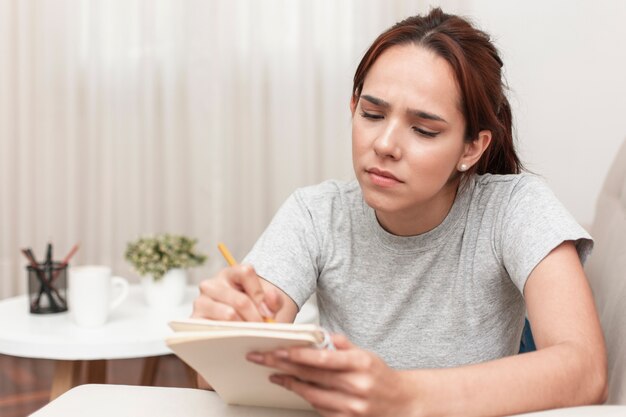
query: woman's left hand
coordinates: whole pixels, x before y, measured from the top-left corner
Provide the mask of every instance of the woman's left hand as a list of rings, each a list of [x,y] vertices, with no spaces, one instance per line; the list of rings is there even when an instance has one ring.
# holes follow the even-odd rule
[[[263,353],[251,353],[246,357],[251,361],[278,370],[269,380],[298,394],[313,406],[322,416],[407,416],[416,414],[416,402],[411,393],[411,384],[404,380],[403,373],[389,368],[382,359],[370,352],[357,348],[342,335],[333,335],[333,340],[336,350],[321,350],[310,348],[293,348]]]

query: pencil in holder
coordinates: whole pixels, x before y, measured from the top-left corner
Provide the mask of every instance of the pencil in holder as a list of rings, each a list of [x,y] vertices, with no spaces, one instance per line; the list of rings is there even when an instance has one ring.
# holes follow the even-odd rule
[[[38,263],[36,267],[32,265],[27,266],[30,314],[44,314],[57,313],[67,311],[67,275],[68,265],[58,262],[51,263]]]

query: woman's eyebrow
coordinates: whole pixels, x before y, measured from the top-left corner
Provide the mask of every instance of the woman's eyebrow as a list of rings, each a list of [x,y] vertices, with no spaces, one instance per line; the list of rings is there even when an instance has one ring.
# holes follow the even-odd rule
[[[392,106],[387,102],[379,98],[374,97],[370,95],[361,95],[361,98],[366,100],[375,105],[386,108],[388,108]]]
[[[420,110],[409,109],[407,112],[408,113],[419,118],[437,121],[448,123],[446,120],[439,116],[435,114],[427,112]]]
[[[413,116],[424,119],[438,121],[448,123],[447,121],[440,116],[422,110],[408,109],[407,113]],[[369,95],[361,95],[361,98],[375,105],[385,108],[390,108],[391,104],[382,99]]]

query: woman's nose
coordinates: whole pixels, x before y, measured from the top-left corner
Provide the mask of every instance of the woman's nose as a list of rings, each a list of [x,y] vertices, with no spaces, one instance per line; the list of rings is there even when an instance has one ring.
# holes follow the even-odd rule
[[[401,150],[398,143],[399,127],[397,122],[391,122],[386,126],[381,135],[376,138],[373,144],[373,147],[376,154],[381,157],[390,157],[397,160],[401,155]]]

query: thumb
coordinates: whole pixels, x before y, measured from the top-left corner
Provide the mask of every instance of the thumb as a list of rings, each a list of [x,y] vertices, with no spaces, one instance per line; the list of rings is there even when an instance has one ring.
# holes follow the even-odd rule
[[[347,337],[341,334],[332,334],[331,337],[332,341],[334,345],[337,350],[345,350],[350,349],[355,347],[349,340]]]
[[[267,288],[264,294],[263,304],[269,311],[263,313],[269,314],[269,317],[275,317],[278,312],[282,309],[283,305],[283,301],[278,292],[276,288]]]

